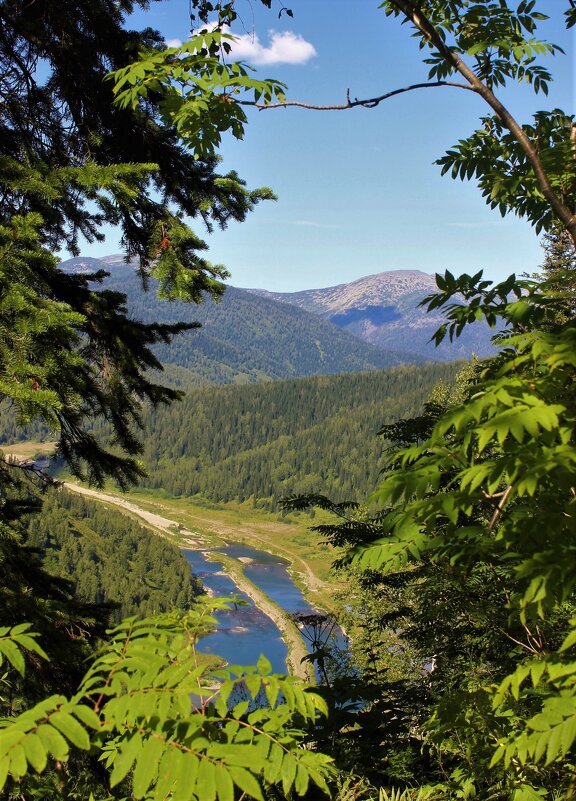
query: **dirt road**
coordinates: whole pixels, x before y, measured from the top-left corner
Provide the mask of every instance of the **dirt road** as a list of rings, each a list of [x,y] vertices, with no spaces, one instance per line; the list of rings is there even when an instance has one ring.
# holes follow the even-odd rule
[[[175,521],[141,508],[132,502],[120,497],[84,487],[73,483],[63,482],[64,488],[82,495],[86,495],[102,502],[114,505],[134,514],[142,519],[152,527],[161,531],[176,534],[192,547],[204,547],[205,542],[200,535],[181,526]]]

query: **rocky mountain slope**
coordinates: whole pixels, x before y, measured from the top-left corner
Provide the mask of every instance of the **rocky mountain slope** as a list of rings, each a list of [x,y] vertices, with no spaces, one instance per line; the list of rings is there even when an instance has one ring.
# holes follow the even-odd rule
[[[98,259],[83,257],[71,259],[63,263],[66,269],[91,273],[103,269],[111,273],[104,286],[127,294],[130,313],[141,320],[200,322],[203,328],[181,334],[169,345],[157,346],[157,355],[165,366],[166,380],[183,388],[206,383],[251,383],[264,380],[380,369],[408,362],[424,361],[421,356],[379,347],[361,340],[348,331],[311,311],[229,286],[220,304],[210,300],[199,306],[158,300],[152,288],[148,293],[140,292],[138,277],[133,267],[124,263],[121,254]]]
[[[484,324],[477,324],[471,327],[454,343],[447,341],[437,348],[429,340],[444,319],[440,312],[428,314],[418,305],[423,298],[436,290],[435,277],[417,270],[397,270],[364,277],[350,283],[327,288],[288,293],[272,292],[259,289],[248,290],[259,296],[291,305],[316,314],[366,342],[381,348],[401,349],[434,359],[450,360],[469,357],[473,353],[483,357],[494,351],[490,339],[494,332]]]

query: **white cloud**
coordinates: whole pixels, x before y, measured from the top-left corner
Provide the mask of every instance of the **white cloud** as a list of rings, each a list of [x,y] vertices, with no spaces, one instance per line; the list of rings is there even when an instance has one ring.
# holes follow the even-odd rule
[[[327,229],[325,228],[333,229],[339,227],[332,224],[326,224],[313,221],[309,220],[292,220],[287,222],[292,225]]]
[[[259,66],[277,64],[304,64],[317,55],[317,51],[312,44],[304,39],[300,34],[296,34],[291,31],[279,32],[272,29],[268,31],[269,41],[267,46],[262,44],[256,32],[243,34],[234,33],[229,27],[223,26],[222,33],[234,36],[235,42],[229,42],[231,49],[229,59],[245,61],[254,66]],[[179,47],[183,43],[177,39],[169,39],[164,41],[167,47]],[[210,31],[216,29],[217,23],[214,21],[207,24],[205,28]],[[192,34],[198,34],[201,29],[195,29]]]
[[[232,44],[232,54],[233,58],[246,61],[257,66],[283,63],[288,64],[305,64],[317,54],[314,46],[300,35],[290,31],[282,32],[271,30],[269,34],[269,44],[266,46],[261,43],[257,33],[251,34],[236,35],[237,41]]]
[[[472,229],[481,229],[501,224],[499,220],[494,221],[468,222],[463,221],[459,222],[447,222],[446,225],[451,228]]]

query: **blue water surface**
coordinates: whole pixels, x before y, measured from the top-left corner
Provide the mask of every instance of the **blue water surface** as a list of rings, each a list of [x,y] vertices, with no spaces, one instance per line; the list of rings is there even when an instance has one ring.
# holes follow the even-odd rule
[[[221,564],[207,560],[204,551],[184,551],[194,573],[198,576],[209,593],[219,597],[238,596],[249,604],[229,611],[219,612],[215,615],[219,622],[218,631],[201,642],[201,650],[221,656],[231,664],[254,665],[262,653],[267,657],[275,672],[286,672],[287,649],[275,624],[255,606],[252,600],[242,593],[225,573]],[[280,557],[240,543],[232,543],[222,548],[212,549],[242,561],[246,577],[280,607],[291,614],[313,615],[319,612],[307,602],[299,588],[295,586],[288,572],[290,562]],[[339,628],[334,628],[331,639],[338,648],[347,648],[347,640]]]
[[[217,631],[203,640],[200,645],[201,652],[219,655],[231,664],[244,665],[252,665],[256,663],[260,655],[264,654],[270,662],[274,672],[286,673],[287,648],[275,624],[255,606],[252,600],[240,592],[232,580],[224,574],[222,565],[208,561],[201,551],[183,551],[195,575],[199,577],[207,591],[214,596],[225,597],[236,595],[246,602],[247,606],[239,606],[228,611],[218,611],[215,616],[219,622]]]

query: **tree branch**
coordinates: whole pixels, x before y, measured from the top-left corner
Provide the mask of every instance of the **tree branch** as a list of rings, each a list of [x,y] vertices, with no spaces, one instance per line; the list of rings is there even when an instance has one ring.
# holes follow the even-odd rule
[[[536,149],[523,129],[509,111],[497,98],[492,91],[456,53],[448,47],[434,27],[419,8],[410,0],[390,0],[394,4],[440,54],[450,64],[468,81],[472,90],[478,93],[493,110],[505,126],[514,136],[522,148],[534,172],[540,190],[569,233],[576,247],[576,214],[560,200],[553,188]]]
[[[528,652],[537,656],[541,655],[542,651],[542,648],[537,647],[537,642],[536,645],[532,643],[533,638],[531,637],[529,638],[529,642],[525,643],[519,640],[503,629],[497,626],[497,630],[502,634],[509,640]]]
[[[497,507],[492,516],[488,526],[488,530],[493,530],[500,517],[509,498],[512,491],[512,485],[509,485],[506,489],[502,494],[499,502]]]
[[[310,104],[298,101],[285,101],[267,104],[253,101],[236,101],[239,105],[256,107],[261,110],[284,107],[297,107],[312,110],[345,110],[357,107],[373,108],[377,106],[382,102],[394,96],[414,90],[424,88],[433,88],[447,86],[464,89],[471,91],[475,91],[471,86],[455,82],[441,81],[436,82],[424,82],[411,85],[391,91],[379,96],[362,100],[356,99],[350,101],[350,89],[347,90],[347,100],[345,104],[325,105],[320,105]]]

